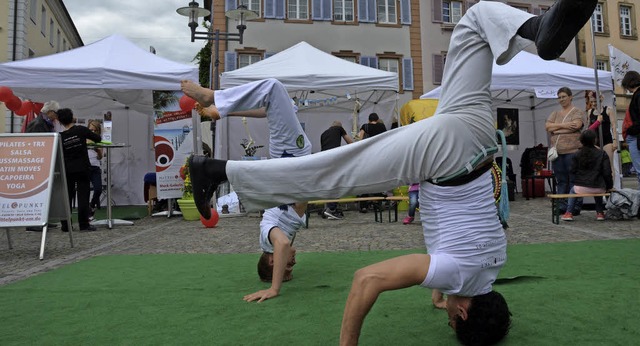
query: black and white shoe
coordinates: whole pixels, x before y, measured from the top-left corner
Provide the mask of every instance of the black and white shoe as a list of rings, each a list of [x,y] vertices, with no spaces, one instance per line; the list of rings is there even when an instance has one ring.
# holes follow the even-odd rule
[[[332,211],[328,209],[325,209],[323,213],[324,217],[325,217],[330,220],[341,220],[342,218],[338,212],[336,211]]]

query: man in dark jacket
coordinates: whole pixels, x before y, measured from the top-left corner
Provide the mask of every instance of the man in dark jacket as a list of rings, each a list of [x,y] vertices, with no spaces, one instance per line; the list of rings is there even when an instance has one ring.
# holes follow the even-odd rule
[[[57,118],[57,112],[60,108],[58,101],[48,101],[43,106],[39,115],[28,124],[26,128],[26,133],[45,133],[56,132]],[[38,232],[42,231],[42,227],[27,227],[26,231]],[[58,225],[49,223],[47,227],[52,228],[56,227]]]
[[[57,112],[60,108],[58,102],[54,101],[49,101],[44,104],[39,115],[28,124],[26,128],[26,133],[36,133],[59,132],[55,130],[62,130],[57,128]]]
[[[335,148],[340,147],[343,138],[348,145],[354,142],[352,138],[344,129],[340,121],[334,121],[331,127],[324,131],[321,135],[320,141],[321,143],[321,151],[329,150]],[[338,203],[332,202],[334,203],[327,203],[326,207],[323,211],[323,217],[333,220],[337,220],[342,219],[344,215],[341,210],[338,209]]]

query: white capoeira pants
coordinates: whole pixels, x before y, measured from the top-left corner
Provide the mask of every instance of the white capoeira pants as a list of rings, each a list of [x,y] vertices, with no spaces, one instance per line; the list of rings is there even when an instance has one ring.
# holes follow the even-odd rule
[[[214,95],[215,103],[221,118],[227,117],[229,113],[265,108],[269,132],[269,151],[271,158],[280,158],[285,153],[297,157],[311,154],[311,143],[307,137],[298,119],[290,97],[285,87],[277,79],[266,79],[223,90],[216,90]]]
[[[498,64],[505,64],[521,50],[532,42],[516,35],[520,26],[533,15],[498,2],[481,1],[469,9],[453,31],[444,71],[441,98],[434,116],[356,143],[302,157],[261,161],[228,161],[226,170],[229,181],[247,210],[257,210],[283,204],[309,200],[384,191],[413,182],[448,176],[467,166],[479,153],[497,146],[492,112],[490,86],[494,56]]]

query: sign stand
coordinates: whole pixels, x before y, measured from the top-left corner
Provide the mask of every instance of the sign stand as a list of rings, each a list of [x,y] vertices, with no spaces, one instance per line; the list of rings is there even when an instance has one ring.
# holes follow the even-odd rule
[[[10,228],[21,227],[42,227],[42,235],[39,259],[44,259],[44,252],[49,218],[67,222],[71,247],[73,247],[72,223],[65,171],[62,145],[59,133],[20,133],[18,134],[0,134],[0,228],[5,228],[10,249],[12,249],[12,243],[10,233]]]

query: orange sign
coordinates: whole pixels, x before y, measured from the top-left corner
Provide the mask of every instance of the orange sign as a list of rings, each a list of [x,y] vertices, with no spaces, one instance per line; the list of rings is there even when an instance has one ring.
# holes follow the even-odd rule
[[[46,222],[43,217],[48,209],[48,197],[47,190],[50,186],[51,181],[50,177],[53,160],[57,147],[54,136],[0,136],[0,225],[28,224]]]
[[[45,138],[32,138],[28,137],[16,138],[5,137],[0,139],[0,197],[11,199],[28,198],[46,189],[49,179],[50,170],[52,162],[53,137]]]

